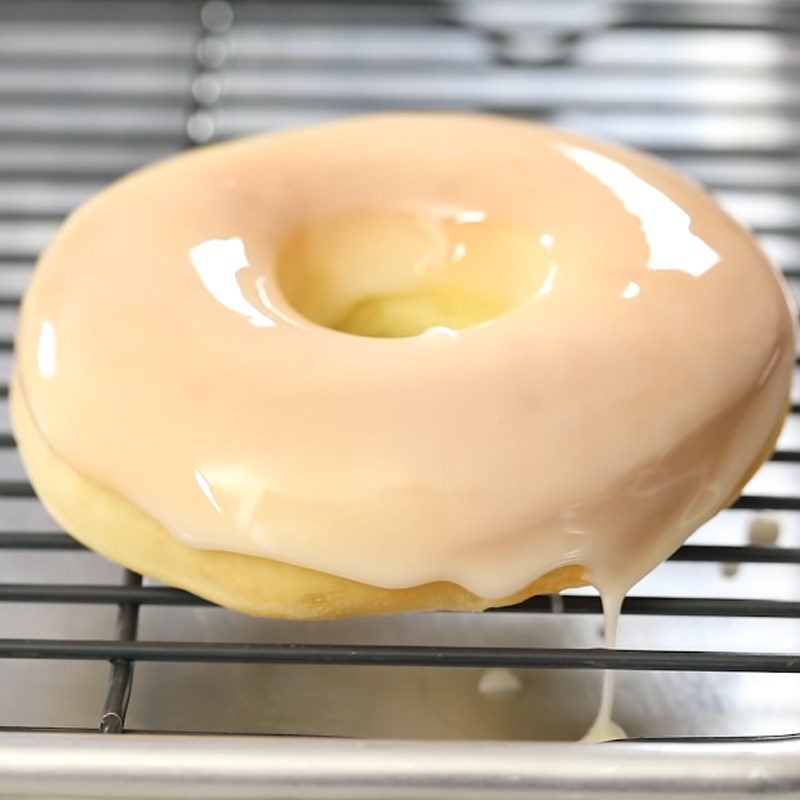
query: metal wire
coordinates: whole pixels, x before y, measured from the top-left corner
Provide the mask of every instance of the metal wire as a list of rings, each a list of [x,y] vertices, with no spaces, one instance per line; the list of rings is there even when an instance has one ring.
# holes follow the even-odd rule
[[[142,160],[257,127],[279,127],[377,107],[458,107],[500,111],[588,128],[670,157],[720,192],[771,191],[792,199],[800,190],[800,169],[793,160],[800,146],[800,126],[793,124],[800,63],[791,33],[800,30],[800,11],[788,4],[624,3],[613,20],[583,20],[580,13],[543,11],[544,4],[493,4],[461,0],[390,4],[366,0],[341,4],[272,2],[242,7],[241,25],[275,23],[293,26],[294,37],[270,38],[272,49],[257,49],[238,39],[238,72],[228,75],[224,93],[219,74],[231,56],[232,4],[221,2],[132,3],[111,10],[107,3],[81,3],[82,13],[113,23],[115,17],[159,15],[182,21],[186,32],[165,43],[157,57],[169,64],[188,64],[187,76],[125,85],[113,74],[97,75],[92,60],[66,40],[45,46],[0,41],[0,55],[17,71],[0,85],[0,147],[0,182],[44,176],[63,185],[104,183]],[[0,602],[118,605],[115,629],[109,640],[0,639],[0,658],[108,660],[111,668],[97,727],[103,733],[124,732],[135,661],[465,667],[772,672],[800,672],[799,654],[548,648],[271,644],[137,640],[138,613],[141,606],[201,606],[208,602],[175,588],[142,585],[142,577],[127,571],[121,585],[8,583],[0,585]],[[706,66],[711,83],[698,93],[689,62],[675,84],[661,83],[663,102],[653,103],[652,81],[659,81],[659,59],[677,58],[675,48],[626,55],[625,42],[615,44],[615,63],[605,63],[592,49],[588,32],[633,30],[671,37],[728,30],[766,32],[787,44],[773,55],[770,76],[782,90],[769,94],[757,80],[758,70],[736,63]],[[19,226],[0,240],[0,277],[26,269],[73,201],[70,195],[44,203],[0,204],[0,223]],[[637,596],[625,600],[623,614],[657,616],[764,617],[800,620],[800,602],[765,599]],[[686,545],[672,556],[673,561],[800,565],[800,547]],[[757,217],[752,224],[786,275],[800,278],[800,205],[793,215]],[[89,134],[98,150],[85,165],[74,166],[62,158],[52,163],[4,155],[5,136],[69,147]],[[83,546],[61,531],[0,531],[0,551],[79,551]],[[735,502],[734,509],[800,511],[800,492],[747,495]],[[404,46],[372,47],[369,71],[359,59],[372,26],[393,26]],[[0,497],[12,501],[36,497],[23,475],[0,477]],[[565,595],[558,611],[568,614],[601,614],[598,597]],[[347,47],[312,38],[313,26],[333,22],[351,33]],[[542,614],[555,610],[549,598],[536,597],[497,613]],[[800,464],[800,446],[779,448],[772,461]],[[0,287],[0,310],[14,311],[20,292]],[[16,97],[31,94],[46,112],[18,111]],[[652,82],[646,86],[624,63],[628,57],[650,60],[636,71]],[[138,65],[133,46],[120,41],[118,58]],[[0,360],[0,400],[8,394],[8,364]],[[300,77],[272,66],[295,60],[304,65]],[[0,356],[9,354],[12,328],[0,332]],[[12,432],[0,430],[0,448],[14,448]],[[90,111],[86,120],[69,112],[74,100]],[[35,25],[36,14],[19,6],[18,15]],[[330,63],[338,64],[349,78],[327,74]],[[73,81],[60,81],[61,70],[73,71]],[[107,106],[115,106],[117,117],[102,114]],[[800,412],[800,398],[795,398],[791,413]]]
[[[130,604],[156,606],[194,606],[211,605],[208,601],[181,590],[165,587],[143,587],[137,584],[121,586],[90,584],[6,584],[0,584],[0,602],[20,602],[86,604]],[[626,598],[621,611],[628,615],[667,616],[742,617],[800,618],[800,601],[791,601],[724,598],[660,597],[635,596]],[[567,595],[561,597],[559,613],[576,614],[602,614],[602,609],[599,597]],[[531,598],[515,605],[489,610],[496,613],[551,613],[553,609],[549,597],[540,596]]]
[[[448,667],[484,667],[582,669],[648,670],[791,673],[800,670],[800,655],[794,654],[602,649],[426,646],[265,644],[178,642],[63,640],[24,640],[0,639],[0,656],[7,658],[32,659],[112,660],[175,662],[301,664]]]
[[[121,655],[110,658],[111,667],[107,694],[100,717],[99,730],[103,733],[117,733],[122,732],[132,687],[133,671],[133,663],[131,659]],[[136,639],[138,624],[138,603],[127,599],[120,602],[115,631],[115,638],[121,642],[130,642]],[[131,588],[140,587],[143,577],[127,569],[125,575],[125,586]]]

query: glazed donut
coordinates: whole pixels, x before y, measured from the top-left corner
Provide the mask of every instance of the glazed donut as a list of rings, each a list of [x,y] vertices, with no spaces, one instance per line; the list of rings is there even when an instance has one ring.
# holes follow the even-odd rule
[[[420,609],[480,609],[589,582],[606,592],[625,591],[733,498],[771,450],[786,413],[794,354],[794,318],[785,287],[751,237],[703,191],[649,156],[540,125],[475,115],[412,114],[376,116],[212,146],[137,172],[110,187],[73,214],[41,258],[22,308],[12,392],[13,426],[32,481],[51,514],[76,538],[121,564],[235,609],[272,617],[319,618]]]

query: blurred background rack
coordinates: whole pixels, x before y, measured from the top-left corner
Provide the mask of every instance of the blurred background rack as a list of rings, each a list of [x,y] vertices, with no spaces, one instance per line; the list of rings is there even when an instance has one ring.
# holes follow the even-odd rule
[[[578,786],[586,797],[690,797],[800,796],[800,378],[779,447],[732,510],[721,513],[634,591],[624,607],[620,651],[603,651],[599,599],[585,590],[483,615],[435,614],[308,624],[249,619],[129,573],[85,550],[59,529],[37,502],[19,461],[8,421],[7,390],[18,304],[38,255],[69,210],[122,173],[184,149],[233,136],[387,109],[479,109],[552,122],[650,150],[706,185],[758,238],[800,295],[800,3],[771,0],[616,0],[451,0],[248,2],[33,0],[0,4],[0,795],[203,797],[429,797],[514,796],[559,798]],[[599,747],[540,743],[577,739],[592,720],[603,666],[621,670],[616,716],[635,740]],[[153,741],[170,762],[154,758]]]

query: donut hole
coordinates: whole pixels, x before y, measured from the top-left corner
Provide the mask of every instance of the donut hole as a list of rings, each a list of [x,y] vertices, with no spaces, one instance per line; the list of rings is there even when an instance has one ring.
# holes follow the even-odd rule
[[[546,248],[553,243],[517,223],[496,220],[476,211],[449,214],[415,213],[404,211],[353,212],[316,222],[295,231],[285,242],[278,259],[277,280],[287,302],[300,314],[319,325],[350,334],[373,337],[411,337],[440,326],[456,330],[487,322],[525,303],[546,285],[552,265]]]

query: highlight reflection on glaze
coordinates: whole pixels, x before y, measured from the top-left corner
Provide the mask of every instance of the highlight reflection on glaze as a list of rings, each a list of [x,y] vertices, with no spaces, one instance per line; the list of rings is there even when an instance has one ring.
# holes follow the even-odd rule
[[[194,475],[196,483],[206,498],[219,515],[223,513],[207,479],[199,470],[195,470]]]
[[[620,163],[586,148],[559,144],[559,149],[607,187],[622,201],[625,209],[638,218],[650,249],[650,256],[645,268],[653,270],[679,270],[695,277],[701,276],[719,262],[719,255],[697,235],[691,232],[692,218],[665,194],[654,186],[637,176],[632,170]]]
[[[641,286],[637,283],[632,281],[627,284],[621,295],[624,299],[632,299],[638,296],[641,292]]]
[[[227,240],[208,240],[191,248],[189,252],[191,262],[204,285],[211,295],[223,306],[243,316],[256,327],[275,327],[275,321],[258,310],[247,301],[237,279],[239,273],[250,266],[243,241],[239,238],[232,238]]]
[[[43,320],[40,327],[40,331],[37,349],[37,359],[39,374],[43,380],[48,380],[54,377],[56,373],[56,338],[55,329],[51,321],[47,320]]]

